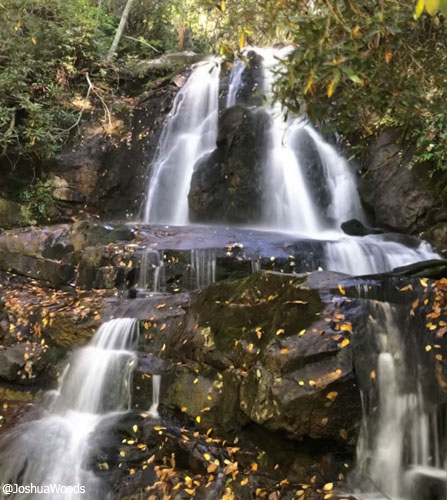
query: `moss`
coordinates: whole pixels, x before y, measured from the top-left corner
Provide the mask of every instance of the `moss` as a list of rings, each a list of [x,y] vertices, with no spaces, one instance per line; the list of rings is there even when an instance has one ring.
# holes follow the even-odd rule
[[[0,387],[0,401],[33,401],[38,399],[38,394],[34,394],[30,391],[18,390],[12,390],[4,387]]]
[[[0,227],[4,229],[33,225],[37,222],[33,217],[31,212],[26,205],[0,198]]]
[[[86,344],[91,338],[95,332],[99,322],[91,320],[83,324],[79,324],[76,317],[69,315],[64,315],[58,314],[54,319],[52,326],[48,329],[49,335],[54,343],[61,347],[70,348],[81,346]]]
[[[315,319],[315,315],[324,308],[317,291],[305,287],[306,278],[280,274],[260,272],[238,281],[224,281],[211,286],[204,291],[192,305],[193,310],[198,317],[200,326],[210,327],[217,348],[222,351],[227,352],[233,349],[236,341],[245,340],[257,347],[264,348],[275,336],[277,331],[281,329],[283,336],[294,335],[311,324]]]

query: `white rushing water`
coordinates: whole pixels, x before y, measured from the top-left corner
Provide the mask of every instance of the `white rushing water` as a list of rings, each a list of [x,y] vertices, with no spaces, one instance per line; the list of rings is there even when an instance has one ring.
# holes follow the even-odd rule
[[[0,443],[0,475],[3,483],[27,485],[60,485],[73,487],[59,494],[16,494],[7,497],[16,500],[47,498],[54,500],[95,500],[108,498],[107,491],[90,467],[91,451],[90,444],[102,422],[116,418],[130,407],[130,381],[136,361],[135,349],[138,338],[137,320],[124,318],[110,321],[102,325],[88,345],[74,353],[61,381],[59,389],[47,395],[48,404],[38,419],[18,424]]]
[[[157,250],[149,248],[145,248],[143,251],[140,264],[140,271],[137,285],[138,289],[144,292],[149,291],[155,293],[165,292],[166,286],[163,252],[162,250]]]
[[[269,229],[295,233],[314,239],[325,240],[324,247],[326,269],[356,275],[382,272],[418,261],[439,258],[428,243],[423,242],[416,248],[410,248],[396,241],[388,241],[382,236],[351,237],[343,233],[340,226],[345,221],[355,219],[366,222],[357,189],[355,174],[345,158],[315,130],[309,122],[301,117],[286,116],[280,104],[274,101],[272,89],[280,61],[291,52],[290,46],[281,49],[265,48],[247,48],[245,53],[252,49],[262,57],[263,74],[262,89],[267,99],[266,108],[272,119],[269,146],[265,154],[265,199],[261,225]],[[329,197],[324,207],[319,205],[309,183],[309,173],[317,177],[318,188],[324,187]],[[236,63],[230,81],[231,102],[238,93],[237,84],[242,85],[241,66]],[[322,167],[319,173],[306,171],[307,152],[303,146],[306,142],[311,149],[311,153],[316,160],[310,168]]]
[[[174,101],[173,108],[165,126],[160,140],[158,156],[151,168],[150,179],[147,194],[144,217],[145,223],[167,223],[175,225],[183,225],[188,223],[188,195],[195,162],[205,154],[213,150],[216,142],[218,118],[218,99],[220,68],[220,63],[216,60],[197,63],[187,82],[178,93]]]
[[[409,373],[416,368],[416,380],[420,382],[423,371],[416,356],[409,356],[404,347],[406,343],[405,336],[411,334],[400,321],[393,306],[388,303],[376,303],[370,317],[370,322],[367,326],[368,337],[377,337],[380,350],[375,368],[378,394],[376,411],[374,411],[375,400],[369,400],[371,393],[363,393],[364,411],[363,427],[359,439],[357,451],[357,473],[362,479],[357,479],[358,493],[362,499],[420,500],[424,498],[436,500],[445,500],[447,493],[447,451],[443,446],[436,409],[431,407],[427,396],[418,383],[412,387],[408,387]],[[421,490],[426,490],[427,496],[421,497]],[[447,422],[443,422],[444,429]]]
[[[227,108],[234,106],[237,102],[238,92],[240,90],[242,83],[242,76],[246,67],[245,63],[240,60],[236,60],[235,64],[232,70],[230,75],[229,88],[226,103]]]
[[[415,248],[411,248],[395,241],[390,241],[383,235],[370,235],[362,237],[351,237],[340,235],[333,241],[327,242],[325,246],[325,251],[326,265],[327,269],[353,275],[362,275],[381,272],[409,264],[419,261],[439,258],[439,256],[428,243],[423,241]]]
[[[274,101],[272,89],[281,60],[291,52],[290,46],[281,49],[248,47],[244,52],[245,57],[253,50],[260,56],[260,67],[256,72],[261,81],[254,85],[267,96],[264,108],[272,119],[265,146],[264,179],[252,179],[264,186],[263,209],[259,216],[258,228],[295,234],[297,238],[322,240],[326,262],[325,269],[357,275],[383,272],[399,266],[439,257],[428,244],[422,243],[414,249],[396,241],[388,241],[381,236],[351,237],[342,232],[340,225],[347,220],[354,219],[366,222],[358,193],[355,173],[345,158],[303,117],[286,116],[280,104]],[[200,158],[215,149],[218,129],[220,61],[214,60],[196,64],[188,81],[178,93],[162,134],[159,153],[151,169],[144,219],[147,224],[164,223],[174,225],[189,225],[188,196],[194,166]],[[250,70],[242,60],[237,60],[231,71],[225,106],[230,107],[243,100],[244,72]],[[198,270],[197,276],[211,276],[213,271],[208,269],[200,270],[201,263],[193,255],[193,264]],[[214,281],[207,278],[206,283]]]
[[[216,249],[195,249],[191,251],[191,266],[195,276],[195,285],[199,290],[215,282],[216,280]]]
[[[149,410],[149,414],[154,418],[159,418],[158,408],[159,404],[160,387],[161,381],[161,375],[153,374],[152,377],[152,404]]]

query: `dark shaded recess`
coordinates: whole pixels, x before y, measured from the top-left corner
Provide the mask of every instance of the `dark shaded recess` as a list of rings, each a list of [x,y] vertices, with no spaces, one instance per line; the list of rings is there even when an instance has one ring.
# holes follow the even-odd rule
[[[341,224],[341,229],[347,234],[353,236],[365,236],[371,234],[383,234],[384,230],[377,228],[373,228],[365,226],[362,222],[356,219],[351,219],[346,221]]]
[[[307,131],[303,128],[296,133],[293,139],[293,147],[299,159],[301,165],[304,170],[307,183],[312,198],[323,216],[327,216],[327,211],[331,201],[331,194],[327,184],[325,171],[315,143]]]

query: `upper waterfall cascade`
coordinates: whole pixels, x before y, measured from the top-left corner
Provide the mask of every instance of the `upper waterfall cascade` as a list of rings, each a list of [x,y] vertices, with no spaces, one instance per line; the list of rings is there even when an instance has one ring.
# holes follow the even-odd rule
[[[214,61],[198,63],[187,82],[177,95],[174,102],[173,108],[161,136],[158,155],[152,168],[152,173],[147,195],[144,218],[147,223],[167,223],[175,225],[183,225],[188,223],[188,204],[187,199],[194,166],[199,158],[214,148],[217,134],[220,63]]]
[[[245,53],[254,52],[260,60],[260,79],[251,90],[254,94],[264,94],[265,104],[261,107],[270,117],[270,125],[265,146],[263,167],[264,177],[252,180],[263,186],[262,208],[257,221],[252,227],[291,234],[303,239],[323,241],[326,265],[325,269],[353,274],[362,274],[388,271],[395,267],[439,257],[426,242],[412,248],[382,235],[359,237],[348,236],[341,231],[340,224],[351,219],[366,221],[358,193],[355,172],[346,159],[303,117],[286,116],[279,103],[274,101],[272,90],[279,61],[291,50],[287,47],[282,49],[262,48],[246,48]],[[219,60],[213,59],[196,64],[187,82],[178,93],[162,134],[157,157],[151,165],[143,220],[149,224],[190,225],[188,197],[195,164],[215,148],[218,135],[219,117],[225,109],[237,105],[246,105],[245,76],[250,69],[243,61],[236,61],[230,73],[226,99],[222,100],[220,87],[222,78]],[[323,200],[319,199],[315,191],[324,192]]]

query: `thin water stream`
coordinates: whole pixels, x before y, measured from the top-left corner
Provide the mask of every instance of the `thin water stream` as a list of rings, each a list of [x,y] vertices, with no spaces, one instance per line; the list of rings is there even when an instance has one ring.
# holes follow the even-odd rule
[[[365,327],[366,341],[375,344],[378,352],[370,355],[372,360],[371,373],[364,380],[360,376],[364,414],[362,429],[357,447],[357,468],[351,479],[354,491],[363,499],[422,500],[446,500],[447,493],[447,415],[441,406],[435,405],[431,400],[431,387],[427,380],[427,353],[417,345],[420,332],[412,331],[408,319],[408,311],[399,311],[398,307],[387,303],[376,302],[370,305],[370,322]]]

